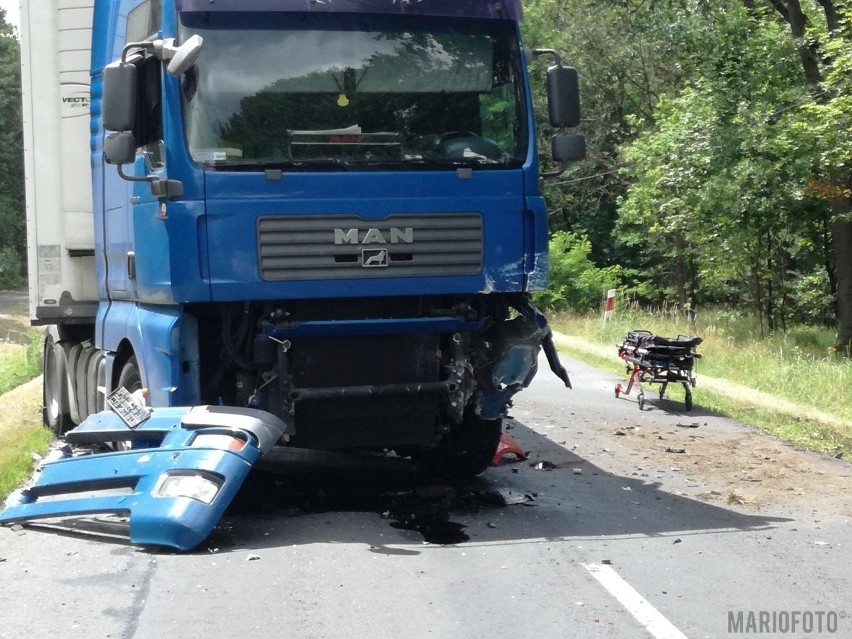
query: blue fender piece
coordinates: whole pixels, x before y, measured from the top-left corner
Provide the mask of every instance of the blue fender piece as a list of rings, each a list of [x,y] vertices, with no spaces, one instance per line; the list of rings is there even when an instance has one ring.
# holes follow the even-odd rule
[[[207,538],[244,481],[256,461],[285,434],[285,424],[274,415],[258,410],[211,406],[154,409],[150,417],[135,429],[130,430],[116,413],[105,411],[92,416],[65,436],[70,443],[87,443],[127,440],[135,442],[132,450],[68,457],[45,463],[36,482],[28,488],[12,493],[0,514],[0,523],[9,524],[47,518],[109,513],[129,515],[130,538],[133,543],[190,550]]]

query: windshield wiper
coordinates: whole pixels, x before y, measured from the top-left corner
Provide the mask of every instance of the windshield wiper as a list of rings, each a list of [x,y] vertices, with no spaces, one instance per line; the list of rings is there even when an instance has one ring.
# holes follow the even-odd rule
[[[333,169],[343,171],[349,170],[351,166],[347,161],[337,158],[312,158],[303,160],[260,160],[230,161],[218,163],[210,163],[210,167],[217,170],[234,171],[260,171],[269,169],[298,170]]]
[[[396,168],[413,169],[435,169],[459,168],[503,167],[508,166],[507,160],[497,160],[481,157],[459,158],[427,158],[418,157],[387,161],[366,162],[365,165],[374,168],[392,169]]]

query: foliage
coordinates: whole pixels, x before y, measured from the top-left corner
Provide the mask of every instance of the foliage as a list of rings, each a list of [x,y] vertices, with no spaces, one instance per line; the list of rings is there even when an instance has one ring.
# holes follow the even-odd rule
[[[837,173],[845,176],[852,165],[852,142],[848,139],[852,110],[852,24],[848,15],[832,27],[829,0],[800,3],[806,14],[804,35],[794,38],[793,1],[699,0],[544,0],[526,4],[525,35],[528,45],[557,47],[581,72],[585,118],[582,127],[590,147],[589,160],[574,167],[567,177],[545,188],[553,228],[583,234],[591,240],[591,257],[598,266],[620,265],[625,286],[643,302],[693,308],[720,303],[737,305],[756,316],[761,335],[799,323],[829,324],[835,321],[836,277],[832,201],[848,194],[838,187]],[[812,80],[822,72],[826,81],[816,89]]]
[[[547,290],[535,294],[535,302],[541,307],[552,310],[562,310],[571,309],[582,312],[597,306],[607,290],[617,285],[620,269],[616,266],[599,269],[589,258],[591,251],[591,244],[587,237],[567,232],[556,232],[551,239],[549,248],[550,258],[550,281]]]
[[[21,274],[26,264],[26,240],[24,196],[22,121],[20,63],[20,47],[13,28],[5,21],[5,10],[0,9],[0,165],[3,169],[0,173],[0,253],[0,288],[20,286]]]
[[[0,249],[0,289],[16,289],[21,287],[26,283],[21,273],[22,260],[20,256],[14,248],[7,246]]]

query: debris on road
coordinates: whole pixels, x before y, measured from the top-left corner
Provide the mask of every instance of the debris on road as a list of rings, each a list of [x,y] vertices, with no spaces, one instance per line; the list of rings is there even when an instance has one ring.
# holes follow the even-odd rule
[[[500,506],[505,506],[521,504],[527,504],[535,501],[535,496],[528,493],[519,493],[509,489],[500,488],[485,493],[482,495],[493,503]]]
[[[540,461],[533,464],[532,463],[532,467],[537,470],[552,470],[557,468],[557,465],[555,463],[548,461]]]
[[[503,458],[507,455],[511,454],[515,455],[518,461],[526,460],[528,456],[512,437],[505,432],[501,434],[498,446],[492,461],[492,465],[496,466],[500,464]]]
[[[668,453],[681,454],[685,454],[686,450],[683,448],[666,447],[664,451]]]

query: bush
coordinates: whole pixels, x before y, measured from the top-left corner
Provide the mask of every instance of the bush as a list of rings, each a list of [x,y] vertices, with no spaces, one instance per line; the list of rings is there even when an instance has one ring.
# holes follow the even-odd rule
[[[537,305],[545,309],[557,311],[570,309],[579,312],[584,312],[598,306],[607,290],[617,286],[620,275],[620,267],[614,266],[600,269],[590,260],[591,244],[587,236],[568,232],[561,231],[554,234],[549,243],[550,265],[550,278],[548,288],[544,291],[535,294],[534,300]]]
[[[15,249],[9,247],[0,248],[0,290],[16,289],[22,287],[25,283],[22,273],[22,265],[20,257]]]

